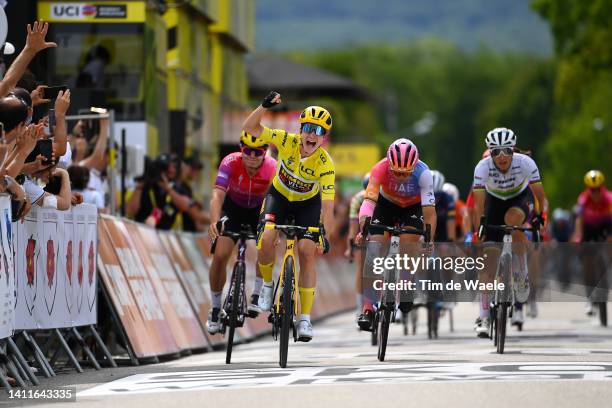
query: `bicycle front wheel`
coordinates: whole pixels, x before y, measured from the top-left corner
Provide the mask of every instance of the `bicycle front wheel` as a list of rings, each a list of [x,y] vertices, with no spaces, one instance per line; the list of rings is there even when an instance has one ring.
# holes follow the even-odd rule
[[[284,267],[281,297],[280,324],[280,354],[279,363],[281,368],[286,368],[287,364],[289,337],[293,320],[293,293],[294,265],[292,256],[288,256],[285,263]]]
[[[378,358],[380,362],[384,361],[385,357],[388,338],[389,329],[392,316],[394,309],[393,304],[386,304],[383,309],[380,313],[380,324],[378,328]]]
[[[498,306],[497,311],[496,335],[497,339],[497,352],[502,355],[504,352],[506,333],[507,320],[509,304],[504,302]]]
[[[229,315],[229,331],[227,340],[226,357],[226,364],[230,364],[231,360],[235,330],[240,312],[242,289],[242,287],[244,280],[245,269],[244,264],[238,263],[234,269],[232,276],[231,289],[230,287],[231,303]]]

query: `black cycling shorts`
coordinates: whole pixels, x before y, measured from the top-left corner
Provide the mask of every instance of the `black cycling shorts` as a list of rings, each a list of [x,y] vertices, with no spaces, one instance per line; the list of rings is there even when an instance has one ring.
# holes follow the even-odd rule
[[[583,225],[583,233],[582,242],[605,242],[612,233],[612,222],[609,221],[604,223],[596,225],[592,225],[586,224]]]
[[[278,225],[288,224],[290,218],[293,218],[294,225],[304,227],[319,227],[321,216],[321,198],[319,194],[309,199],[302,201],[290,201],[272,186],[271,186],[265,199],[262,212],[260,218],[261,222],[271,222]],[[318,244],[318,237],[314,237],[311,233],[298,233],[298,239],[309,239]]]
[[[382,195],[380,195],[373,213],[371,222],[387,226],[393,226],[397,225],[401,227],[410,226],[422,230],[424,227],[422,212],[422,207],[420,203],[407,207],[401,207],[384,198]],[[383,235],[383,231],[371,231],[369,235]]]
[[[240,206],[234,202],[226,195],[222,208],[222,214],[229,219],[225,222],[224,230],[235,233],[240,233],[242,224],[246,224],[249,225],[253,234],[257,234],[257,228],[259,217],[260,207],[251,208],[247,208]]]
[[[504,217],[507,211],[511,208],[516,207],[523,211],[524,217],[521,224],[527,221],[527,216],[533,212],[535,207],[535,201],[531,190],[528,186],[525,190],[518,195],[507,200],[500,199],[486,192],[485,213],[486,224],[495,225],[505,225]],[[485,241],[502,242],[503,238],[504,232],[499,230],[487,230],[485,234]]]

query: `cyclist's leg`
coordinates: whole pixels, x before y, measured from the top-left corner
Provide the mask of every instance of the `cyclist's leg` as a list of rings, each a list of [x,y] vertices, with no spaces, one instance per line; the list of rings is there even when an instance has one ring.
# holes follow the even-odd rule
[[[404,208],[401,208],[401,212],[398,212],[400,225],[413,227],[419,229],[424,229],[424,227],[421,203]],[[402,235],[400,238],[400,255],[407,255],[416,258],[420,257],[422,254],[421,236],[417,235]],[[414,291],[401,291],[399,308],[403,313],[408,313],[412,307],[414,299]],[[413,280],[419,271],[406,270],[403,267],[400,271],[400,279],[407,280]],[[427,279],[430,278],[426,275]],[[426,273],[427,271],[422,271]]]
[[[266,223],[276,224],[285,222],[287,200],[272,187],[270,187],[261,216],[261,231],[258,237],[258,256],[257,265],[263,279],[263,284],[258,301],[259,307],[263,310],[269,310],[272,304],[273,288],[273,271],[275,256],[275,244],[278,237],[278,231],[274,230],[264,230],[263,227]]]
[[[484,338],[489,336],[491,292],[484,290],[479,293],[479,299],[478,306],[479,310],[478,317],[475,324],[475,330],[478,337]],[[478,272],[478,279],[480,282],[491,283],[494,279],[500,253],[500,249],[494,245],[490,245],[478,247],[483,249],[484,268]],[[486,196],[484,216],[487,224],[494,225],[500,225],[504,223],[504,217],[507,207],[505,202],[487,193]],[[501,242],[503,238],[503,234],[499,231],[493,230],[487,230],[485,233],[485,242]],[[480,224],[480,219],[476,221]]]
[[[300,315],[298,329],[298,338],[303,341],[309,341],[313,336],[312,326],[310,320],[310,316],[314,300],[316,285],[316,268],[317,250],[316,245],[320,240],[309,233],[303,234],[298,234],[298,257],[300,266],[298,288],[299,286],[300,310]],[[321,215],[321,199],[318,195],[310,199],[304,201],[291,203],[290,211],[293,215],[295,219],[295,224],[304,227],[319,226]]]

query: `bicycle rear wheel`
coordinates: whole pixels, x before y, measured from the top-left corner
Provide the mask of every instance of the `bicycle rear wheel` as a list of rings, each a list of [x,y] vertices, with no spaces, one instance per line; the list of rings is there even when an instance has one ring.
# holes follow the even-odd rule
[[[289,336],[291,329],[293,318],[293,288],[294,266],[292,256],[288,256],[285,263],[284,267],[281,298],[280,323],[280,330],[279,363],[281,368],[286,368],[287,363]]]
[[[497,351],[499,354],[503,354],[505,345],[506,331],[509,304],[504,302],[498,306],[497,311],[496,335],[497,339]]]
[[[231,360],[235,330],[240,312],[243,280],[245,271],[244,268],[244,264],[237,263],[233,272],[230,290],[231,302],[229,314],[229,331],[227,340],[226,357],[226,364],[230,364]]]
[[[378,328],[378,358],[380,362],[384,361],[386,350],[388,338],[389,329],[393,311],[394,313],[394,304],[385,304],[380,312],[380,324]]]

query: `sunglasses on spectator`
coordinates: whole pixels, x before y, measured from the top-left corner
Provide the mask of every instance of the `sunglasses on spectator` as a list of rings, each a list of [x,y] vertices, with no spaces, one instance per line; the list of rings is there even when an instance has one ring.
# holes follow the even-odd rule
[[[305,134],[314,133],[318,136],[324,136],[326,133],[326,131],[322,126],[310,123],[306,123],[302,125],[302,132],[307,133]]]
[[[266,154],[267,148],[253,148],[245,146],[241,146],[241,152],[246,155],[250,157],[252,153],[257,157],[260,157]]]
[[[514,152],[512,147],[504,147],[502,148],[494,148],[490,149],[490,152],[492,157],[496,157],[502,154],[502,153],[506,156],[512,156],[513,152]]]

